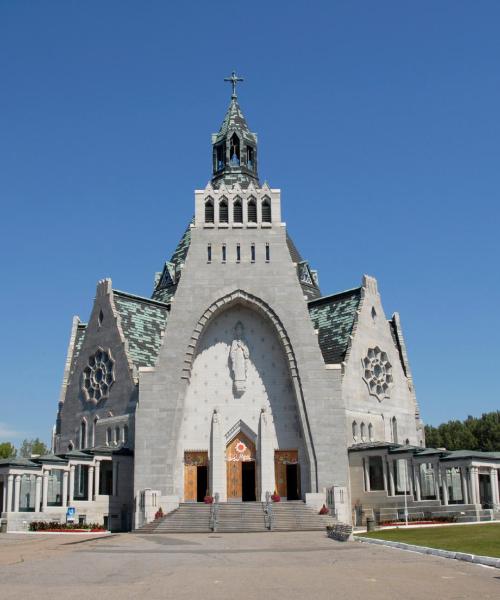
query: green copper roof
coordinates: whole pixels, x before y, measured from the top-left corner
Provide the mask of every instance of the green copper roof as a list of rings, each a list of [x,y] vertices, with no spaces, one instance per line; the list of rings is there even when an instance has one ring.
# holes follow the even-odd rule
[[[130,358],[136,367],[154,366],[160,348],[168,314],[168,306],[164,303],[133,295],[113,289],[114,304],[119,314],[123,332],[128,342],[129,354]]]
[[[315,329],[318,330],[318,342],[326,364],[338,364],[344,360],[349,343],[349,337],[353,329],[361,296],[361,288],[356,288],[341,293],[313,300],[308,303],[309,312]]]

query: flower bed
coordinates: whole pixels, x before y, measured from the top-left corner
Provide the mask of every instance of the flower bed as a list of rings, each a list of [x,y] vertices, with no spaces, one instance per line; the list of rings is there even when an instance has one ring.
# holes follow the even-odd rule
[[[33,532],[88,532],[86,533],[103,532],[107,530],[101,525],[97,523],[93,523],[83,526],[80,524],[62,523],[54,521],[50,522],[42,521],[34,521],[30,523],[29,530]]]

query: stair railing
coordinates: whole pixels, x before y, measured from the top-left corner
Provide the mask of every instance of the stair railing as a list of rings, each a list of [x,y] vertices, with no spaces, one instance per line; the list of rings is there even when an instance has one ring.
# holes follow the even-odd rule
[[[218,520],[219,506],[219,493],[215,493],[213,502],[212,502],[210,510],[210,517],[209,526],[214,533],[217,529]]]
[[[273,507],[272,506],[273,502],[272,501],[272,492],[267,491],[265,495],[265,510],[264,508],[265,516],[265,520],[266,526],[269,531],[272,531],[274,523]]]

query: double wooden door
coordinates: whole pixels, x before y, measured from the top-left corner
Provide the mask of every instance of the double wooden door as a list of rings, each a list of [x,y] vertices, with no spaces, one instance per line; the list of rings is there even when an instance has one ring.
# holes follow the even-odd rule
[[[208,452],[200,451],[194,451],[190,452],[185,452],[184,459],[184,501],[202,501],[204,496],[208,490]]]

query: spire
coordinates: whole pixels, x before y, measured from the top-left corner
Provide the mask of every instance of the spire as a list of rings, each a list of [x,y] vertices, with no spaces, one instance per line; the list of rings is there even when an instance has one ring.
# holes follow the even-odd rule
[[[249,130],[248,126],[239,106],[236,93],[236,84],[244,80],[233,71],[232,76],[224,79],[232,84],[232,91],[231,100],[220,129],[218,133],[212,135],[213,156],[213,168],[212,185],[217,188],[223,181],[228,187],[238,182],[244,189],[252,182],[259,187],[257,167],[257,136]]]

